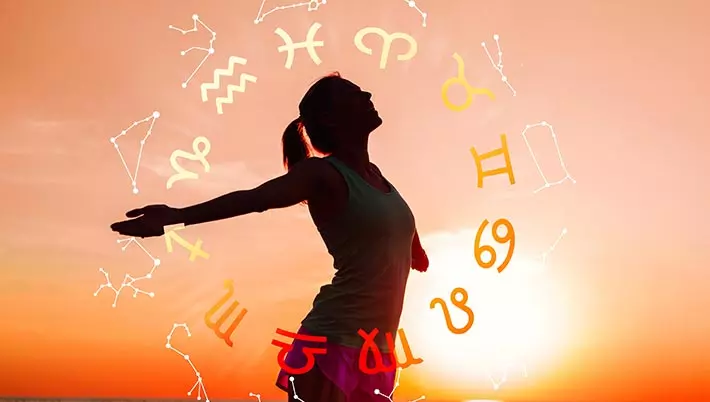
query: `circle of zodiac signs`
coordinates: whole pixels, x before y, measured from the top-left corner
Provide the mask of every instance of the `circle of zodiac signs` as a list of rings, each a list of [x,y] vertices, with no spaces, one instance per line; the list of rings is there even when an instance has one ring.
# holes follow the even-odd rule
[[[526,126],[521,134],[544,182],[534,193],[569,180],[575,184],[562,159],[556,135],[551,125],[544,121]],[[360,328],[357,334],[363,339],[358,362],[361,371],[368,374],[397,370],[396,381],[392,393],[386,394],[377,389],[372,392],[391,401],[403,368],[423,363],[423,359],[414,356],[403,329],[398,329],[397,334],[404,351],[405,361],[400,363],[396,351],[393,333],[384,334],[390,352],[383,356],[374,339],[380,331],[376,328],[368,332]],[[110,141],[116,150],[130,180],[133,194],[139,194],[138,175],[144,148],[161,113],[156,111],[146,118],[134,122]],[[452,55],[457,64],[457,75],[443,81],[441,94],[444,106],[455,112],[462,112],[472,104],[474,95],[485,95],[491,100],[496,100],[492,90],[472,86],[466,77],[464,60],[457,52]],[[400,32],[390,33],[381,27],[364,27],[353,36],[354,46],[365,55],[372,56],[374,51],[363,43],[366,36],[375,35],[382,39],[382,48],[378,65],[383,71],[387,66],[393,41],[404,40],[409,46],[407,51],[394,57],[400,62],[412,60],[418,52],[417,42],[411,35]],[[551,132],[565,176],[560,180],[550,182],[543,172],[526,137],[527,130],[542,126]],[[315,364],[315,355],[326,353],[324,337],[294,333],[277,327],[276,334],[303,342],[310,342],[316,346],[303,348],[308,361],[303,367],[293,368],[285,364],[285,358],[293,345],[276,339],[271,344],[282,349],[276,357],[280,367],[287,372],[296,400],[305,402],[297,396],[293,376],[308,372]],[[204,322],[229,347],[233,346],[232,335],[246,314],[248,309],[242,309],[223,331],[226,322],[240,304],[235,299],[216,320],[212,318],[234,295],[234,284],[231,279],[224,282],[226,293],[205,313]],[[205,173],[210,173],[210,164],[207,158],[212,146],[208,138],[199,136],[193,139],[192,153],[178,148],[170,155],[169,162],[175,173],[166,181],[166,188],[171,189],[181,180],[198,180],[201,174],[186,169],[180,165],[179,158],[200,162]],[[480,154],[474,146],[470,148],[478,174],[477,187],[483,188],[483,178],[506,173],[511,185],[516,184],[505,134],[501,134],[501,148]],[[106,279],[93,294],[97,296],[103,288],[114,291],[112,307],[116,307],[121,291],[129,287],[135,297],[142,293],[152,298],[154,294],[138,287],[140,281],[151,279],[160,263],[136,238],[117,239],[123,252],[133,243],[153,262],[150,270],[140,277],[126,274],[120,286],[113,286],[108,270],[99,269]],[[276,51],[286,54],[284,67],[290,71],[295,60],[295,51],[303,48],[316,66],[322,63],[316,48],[324,47],[324,41],[315,38],[322,25],[316,22],[308,30],[304,41],[295,43],[285,30],[277,27],[274,32],[285,42]],[[468,317],[467,323],[461,328],[454,327],[446,301],[441,298],[432,299],[430,309],[441,306],[448,329],[458,335],[468,332],[474,324],[474,311],[467,306],[468,294],[463,287],[457,287],[451,291],[451,305],[465,312]],[[193,51],[204,52],[204,57],[180,86],[186,88],[207,60],[216,53],[214,45],[217,34],[195,14],[192,29],[181,29],[170,24],[169,28],[185,35],[205,28],[211,35],[209,43],[204,46],[194,46],[179,52],[183,56]],[[198,257],[208,260],[209,254],[202,249],[202,241],[198,237],[193,245],[176,233],[185,229],[183,224],[164,227],[166,251],[172,253],[176,244],[189,251],[189,260],[193,263]],[[238,66],[246,66],[247,59],[237,56],[229,56],[226,68],[218,68],[213,71],[211,82],[201,83],[200,90],[202,103],[209,101],[208,91],[220,90],[222,81],[233,77]],[[141,140],[135,167],[131,171],[119,147],[118,139],[127,135],[129,131],[144,123],[150,123],[146,134]],[[507,254],[497,269],[500,274],[511,260],[515,245],[515,232],[512,224],[506,219],[497,219],[492,226],[493,239],[498,243],[509,245]],[[197,400],[209,401],[202,377],[189,356],[172,346],[171,339],[176,329],[183,328],[189,338],[191,334],[187,324],[175,323],[167,337],[166,348],[172,350],[188,362],[197,380],[187,394],[197,391]],[[217,114],[224,115],[224,105],[234,104],[236,93],[246,94],[247,83],[257,84],[257,76],[241,72],[237,84],[226,84],[225,95],[214,99]],[[486,269],[497,264],[497,254],[491,245],[480,245],[482,233],[490,222],[484,220],[475,236],[474,257],[479,266]],[[313,0],[276,7],[264,12],[266,0],[262,0],[255,24],[262,23],[265,17],[276,12],[308,6],[308,11],[316,11],[326,0]],[[498,35],[493,35],[498,51],[498,62],[494,61],[485,43],[481,45],[492,66],[515,97],[517,93],[503,72],[502,53]],[[455,104],[448,99],[448,91],[452,85],[460,85],[467,91],[463,104]],[[482,167],[483,160],[503,155],[504,167],[486,171]],[[410,7],[418,11],[422,19],[422,26],[426,27],[427,15],[412,0],[402,0]],[[544,263],[566,232],[565,228],[557,240],[542,257]],[[503,236],[497,232],[502,226],[507,231]],[[260,394],[250,393],[251,397],[261,400]],[[496,389],[501,384],[494,382]]]

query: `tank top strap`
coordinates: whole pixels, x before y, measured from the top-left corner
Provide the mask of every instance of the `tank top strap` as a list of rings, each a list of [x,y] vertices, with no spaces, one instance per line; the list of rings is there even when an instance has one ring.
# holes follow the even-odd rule
[[[325,159],[338,170],[346,182],[349,192],[349,198],[361,196],[369,193],[371,189],[362,177],[361,177],[354,171],[347,166],[341,161],[334,157],[328,155]]]

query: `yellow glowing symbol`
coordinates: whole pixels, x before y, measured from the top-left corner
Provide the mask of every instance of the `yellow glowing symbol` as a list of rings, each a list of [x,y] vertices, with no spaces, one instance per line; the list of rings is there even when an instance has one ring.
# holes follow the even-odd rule
[[[479,155],[475,147],[471,147],[470,151],[474,159],[478,173],[477,185],[478,189],[483,187],[483,178],[500,174],[507,173],[511,185],[515,184],[515,180],[507,144],[507,140],[505,134],[501,134],[501,139],[502,147]],[[482,165],[482,161],[499,155],[504,155],[505,167],[484,171]]]
[[[172,254],[173,250],[173,246],[172,241],[175,241],[179,245],[190,251],[189,261],[194,262],[197,257],[207,259],[211,256],[201,248],[203,243],[201,239],[198,238],[194,245],[190,243],[177,234],[176,232],[184,229],[184,224],[178,224],[176,225],[169,225],[164,227],[165,239],[167,251]]]
[[[491,232],[494,240],[500,244],[509,244],[506,257],[497,270],[500,274],[507,266],[512,258],[515,246],[515,232],[511,223],[506,219],[498,219],[493,224]],[[475,238],[474,249],[474,256],[478,265],[482,268],[487,269],[491,267],[496,263],[497,255],[494,248],[489,245],[480,245],[482,233],[489,223],[487,219],[480,225]],[[488,262],[484,262],[482,256],[484,252],[490,253],[490,258]],[[502,225],[506,228],[506,232],[504,236],[499,235],[498,230]]]
[[[247,60],[243,58],[234,56],[230,56],[227,69],[215,69],[213,75],[213,83],[201,83],[201,97],[203,102],[208,101],[207,91],[211,89],[220,89],[220,77],[227,76],[233,76],[235,64],[246,65]],[[234,92],[244,93],[246,89],[246,82],[257,83],[257,77],[249,74],[242,73],[240,76],[240,81],[239,85],[227,85],[227,97],[218,97],[215,101],[218,114],[223,114],[223,104],[232,104],[234,100],[233,96]]]
[[[233,342],[230,337],[234,331],[247,313],[247,309],[242,309],[229,326],[226,331],[220,332],[220,327],[239,305],[239,301],[233,301],[231,305],[222,314],[215,322],[211,321],[212,316],[233,296],[234,290],[233,281],[230,279],[224,281],[224,286],[227,290],[227,292],[211,309],[207,311],[204,317],[205,324],[220,338],[223,339],[228,346],[233,347]]]
[[[495,100],[495,95],[490,90],[483,88],[473,88],[468,82],[465,76],[465,65],[463,60],[458,53],[454,53],[453,57],[457,62],[458,67],[457,68],[458,72],[456,77],[452,77],[445,81],[442,87],[442,98],[446,107],[453,111],[459,112],[468,108],[472,102],[474,95],[487,95],[491,100]],[[451,86],[457,84],[463,86],[466,91],[466,99],[462,105],[456,105],[451,102],[448,96],[448,92]]]
[[[397,39],[404,39],[410,44],[408,53],[397,55],[397,60],[402,61],[411,60],[417,53],[418,49],[418,45],[415,39],[409,35],[404,33],[398,32],[391,34],[387,33],[384,29],[377,27],[366,27],[358,31],[354,38],[354,43],[358,50],[368,55],[373,55],[373,50],[367,47],[363,42],[364,37],[370,34],[376,34],[383,38],[383,46],[379,65],[380,69],[385,69],[387,63],[392,42]]]
[[[184,169],[179,163],[177,159],[182,158],[201,162],[206,173],[210,171],[210,165],[206,158],[210,151],[211,147],[210,141],[205,137],[198,137],[193,140],[192,149],[193,147],[193,153],[178,149],[171,154],[170,161],[171,166],[177,173],[173,174],[168,180],[166,184],[167,189],[171,189],[175,182],[186,179],[199,179],[199,174]],[[201,145],[204,149],[199,149]]]
[[[463,288],[458,287],[451,292],[451,302],[453,305],[466,313],[468,318],[466,325],[461,328],[456,328],[453,324],[448,307],[443,299],[439,298],[433,299],[430,303],[430,308],[434,309],[437,304],[441,305],[446,322],[449,331],[455,334],[464,334],[472,327],[475,317],[471,308],[466,305],[468,298],[468,292]],[[459,295],[461,300],[456,300]]]
[[[322,62],[317,53],[315,47],[324,47],[324,41],[314,41],[315,36],[322,25],[318,23],[312,24],[307,33],[306,41],[295,43],[287,32],[280,28],[275,29],[275,33],[281,37],[285,44],[277,48],[279,52],[287,52],[287,56],[284,68],[291,69],[295,56],[295,49],[306,49],[311,59],[316,65],[320,65]]]

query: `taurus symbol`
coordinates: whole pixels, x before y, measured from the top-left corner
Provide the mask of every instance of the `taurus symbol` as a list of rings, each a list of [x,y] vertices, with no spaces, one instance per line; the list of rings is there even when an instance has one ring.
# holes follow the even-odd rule
[[[287,51],[287,56],[285,66],[287,69],[291,69],[295,56],[295,49],[301,49],[305,48],[313,62],[319,66],[322,62],[317,53],[315,47],[324,47],[324,41],[314,41],[315,36],[322,25],[318,23],[312,24],[307,33],[307,37],[305,41],[294,44],[293,40],[287,32],[280,28],[275,29],[275,33],[281,37],[285,44],[277,48],[279,52]]]
[[[373,34],[377,34],[383,38],[383,47],[379,65],[380,69],[385,69],[387,62],[392,42],[397,39],[405,39],[410,45],[408,52],[404,54],[397,55],[397,60],[402,61],[411,60],[416,54],[418,50],[418,46],[416,40],[408,34],[398,32],[391,34],[387,33],[384,29],[377,27],[366,27],[357,32],[354,38],[355,46],[362,52],[368,55],[373,55],[373,50],[365,46],[363,40],[366,35]]]
[[[431,310],[435,308],[437,304],[440,304],[442,308],[448,329],[455,334],[464,334],[471,328],[474,322],[474,314],[471,308],[466,305],[468,299],[468,295],[466,290],[462,288],[455,288],[451,293],[451,300],[452,304],[465,312],[468,316],[468,320],[465,326],[461,328],[454,327],[448,308],[444,300],[440,298],[436,298],[431,301],[430,306]],[[461,300],[456,299],[456,295],[460,295]]]
[[[447,108],[457,112],[462,111],[469,107],[473,100],[473,95],[487,95],[491,100],[495,100],[495,95],[490,90],[483,88],[473,88],[468,82],[465,76],[465,66],[464,61],[458,53],[454,53],[453,57],[457,62],[457,77],[452,77],[445,81],[442,87],[442,99]],[[455,105],[451,102],[448,96],[449,88],[455,84],[461,85],[466,90],[466,98],[463,104]]]
[[[227,293],[205,314],[204,319],[207,326],[212,329],[219,338],[223,339],[228,346],[232,347],[233,343],[230,337],[247,312],[246,308],[242,310],[230,325],[226,331],[220,333],[220,328],[224,322],[234,311],[239,305],[239,301],[234,301],[226,311],[218,318],[216,322],[211,322],[211,318],[232,296],[234,292],[233,281],[230,279],[224,281],[224,286],[227,290]]]

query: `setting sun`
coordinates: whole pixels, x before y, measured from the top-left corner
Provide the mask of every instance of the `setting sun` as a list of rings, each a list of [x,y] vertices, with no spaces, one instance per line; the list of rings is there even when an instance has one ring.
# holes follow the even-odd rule
[[[499,274],[496,265],[487,270],[477,266],[472,253],[475,230],[463,230],[452,234],[447,233],[431,235],[422,240],[430,255],[431,265],[425,276],[412,275],[401,327],[407,330],[409,343],[426,362],[427,375],[450,388],[467,387],[474,382],[486,382],[491,389],[510,386],[535,376],[536,370],[551,364],[561,352],[567,336],[564,307],[555,288],[554,278],[534,257],[518,257],[515,253],[508,267]],[[454,328],[464,328],[468,319],[467,313],[451,304],[451,291],[462,287],[468,294],[467,305],[473,310],[475,319],[471,329],[457,336],[448,329],[441,305],[429,309],[429,302],[436,297],[445,300]],[[506,247],[494,246],[499,260],[505,259]],[[496,245],[490,237],[483,236],[481,244]],[[421,314],[423,303],[427,305],[428,312]]]

